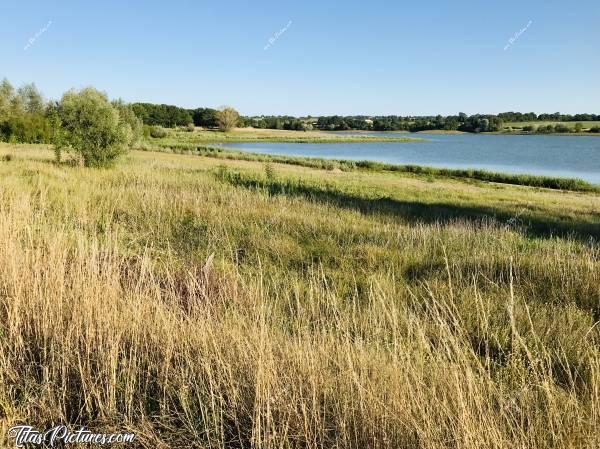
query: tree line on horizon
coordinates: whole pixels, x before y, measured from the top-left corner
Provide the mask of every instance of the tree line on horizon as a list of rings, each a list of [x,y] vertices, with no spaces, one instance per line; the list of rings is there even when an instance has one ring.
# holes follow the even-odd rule
[[[474,133],[502,131],[507,122],[576,122],[572,128],[562,124],[527,124],[521,131],[532,133],[554,133],[581,132],[584,128],[580,122],[600,121],[600,114],[544,114],[513,112],[468,115],[464,113],[447,116],[400,116],[396,115],[380,116],[357,115],[353,116],[322,116],[318,117],[270,116],[249,117],[241,116],[232,108],[203,108],[187,109],[172,105],[147,103],[126,104],[121,101],[113,101],[113,105],[124,114],[131,115],[130,122],[135,116],[144,126],[144,134],[160,137],[166,128],[186,127],[191,131],[195,127],[228,130],[236,126],[243,127],[305,131],[314,129],[335,131],[354,130],[377,131],[407,131],[412,132],[434,130],[459,131]],[[52,143],[56,133],[60,101],[45,101],[35,84],[26,84],[16,89],[5,78],[0,84],[0,141],[19,143]],[[599,133],[600,127],[594,126],[589,131]]]
[[[577,122],[600,121],[600,114],[562,114],[558,112],[550,114],[544,114],[513,112],[505,112],[498,114],[480,114],[468,115],[464,113],[447,116],[399,116],[395,115],[381,116],[343,116],[339,115],[314,117],[274,116],[240,116],[236,125],[240,127],[249,127],[265,129],[308,131],[313,129],[335,131],[355,130],[374,131],[405,131],[414,132],[432,130],[461,131],[473,133],[502,131],[507,122]],[[210,108],[187,109],[171,105],[146,103],[133,103],[132,107],[136,114],[146,125],[159,126],[166,128],[183,127],[192,124],[197,127],[210,128],[218,128],[218,110]],[[581,127],[568,127],[559,125],[531,126],[524,127],[523,131],[543,133],[581,131]],[[595,126],[591,132],[600,132]]]

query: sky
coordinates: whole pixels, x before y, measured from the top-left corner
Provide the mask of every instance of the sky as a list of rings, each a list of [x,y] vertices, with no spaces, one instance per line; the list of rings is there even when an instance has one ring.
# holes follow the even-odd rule
[[[233,106],[244,115],[418,115],[496,113],[504,111],[582,113],[600,113],[600,1],[590,0],[567,2],[560,0],[532,1],[360,1],[174,1],[0,1],[0,78],[7,77],[15,86],[34,81],[47,98],[58,99],[67,89],[93,86],[123,100],[173,104],[187,108]]]

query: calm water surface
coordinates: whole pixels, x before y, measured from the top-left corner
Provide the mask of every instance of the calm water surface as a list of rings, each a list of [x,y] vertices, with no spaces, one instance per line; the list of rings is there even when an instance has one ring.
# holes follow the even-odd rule
[[[509,173],[518,173],[550,176],[579,178],[595,184],[600,184],[600,137],[588,136],[488,135],[466,134],[453,135],[437,134],[419,134],[418,136],[429,140],[425,142],[390,142],[318,144],[280,143],[264,143],[260,142],[225,144],[221,146],[257,153],[355,160],[369,160],[399,164],[411,164],[447,168],[470,168]],[[368,133],[379,136],[402,136],[402,134],[384,133]]]

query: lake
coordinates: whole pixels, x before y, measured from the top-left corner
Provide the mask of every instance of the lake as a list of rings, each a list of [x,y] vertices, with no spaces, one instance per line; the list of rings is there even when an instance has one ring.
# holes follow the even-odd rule
[[[421,134],[416,135],[429,140],[421,142],[319,143],[315,144],[258,142],[223,144],[222,146],[257,153],[353,160],[369,160],[397,164],[411,164],[444,168],[465,168],[482,169],[497,172],[541,175],[559,177],[579,178],[595,184],[600,184],[600,136],[493,135],[489,134]],[[403,136],[396,133],[362,133],[380,136]]]

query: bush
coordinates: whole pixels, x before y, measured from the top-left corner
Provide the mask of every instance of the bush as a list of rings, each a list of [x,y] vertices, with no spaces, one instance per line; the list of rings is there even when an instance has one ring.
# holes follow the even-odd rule
[[[537,131],[539,133],[546,134],[550,134],[555,132],[555,127],[552,125],[547,125],[545,126],[540,126]]]
[[[275,178],[275,171],[273,165],[269,162],[267,162],[264,167],[265,173],[267,180],[274,180]]]
[[[186,131],[189,132],[194,132],[195,130],[195,125],[192,123],[191,123],[186,126]]]
[[[135,114],[131,106],[118,101],[114,103],[119,112],[121,122],[125,123],[130,127],[131,131],[130,141],[128,143],[129,146],[139,146],[141,142],[144,133],[142,121]]]
[[[150,135],[153,138],[163,138],[167,136],[167,132],[163,127],[159,126],[155,126],[151,128]]]
[[[86,167],[103,167],[111,165],[117,158],[125,152],[132,141],[133,133],[130,125],[123,120],[118,109],[111,104],[106,95],[93,88],[86,88],[80,91],[69,91],[63,95],[58,110],[60,126],[55,138],[55,147],[57,158],[60,158],[63,149],[75,153]]]
[[[3,120],[0,120],[0,141],[4,141],[14,143],[50,143],[52,140],[52,128],[50,123],[43,115],[27,113],[18,113],[10,116]]]

